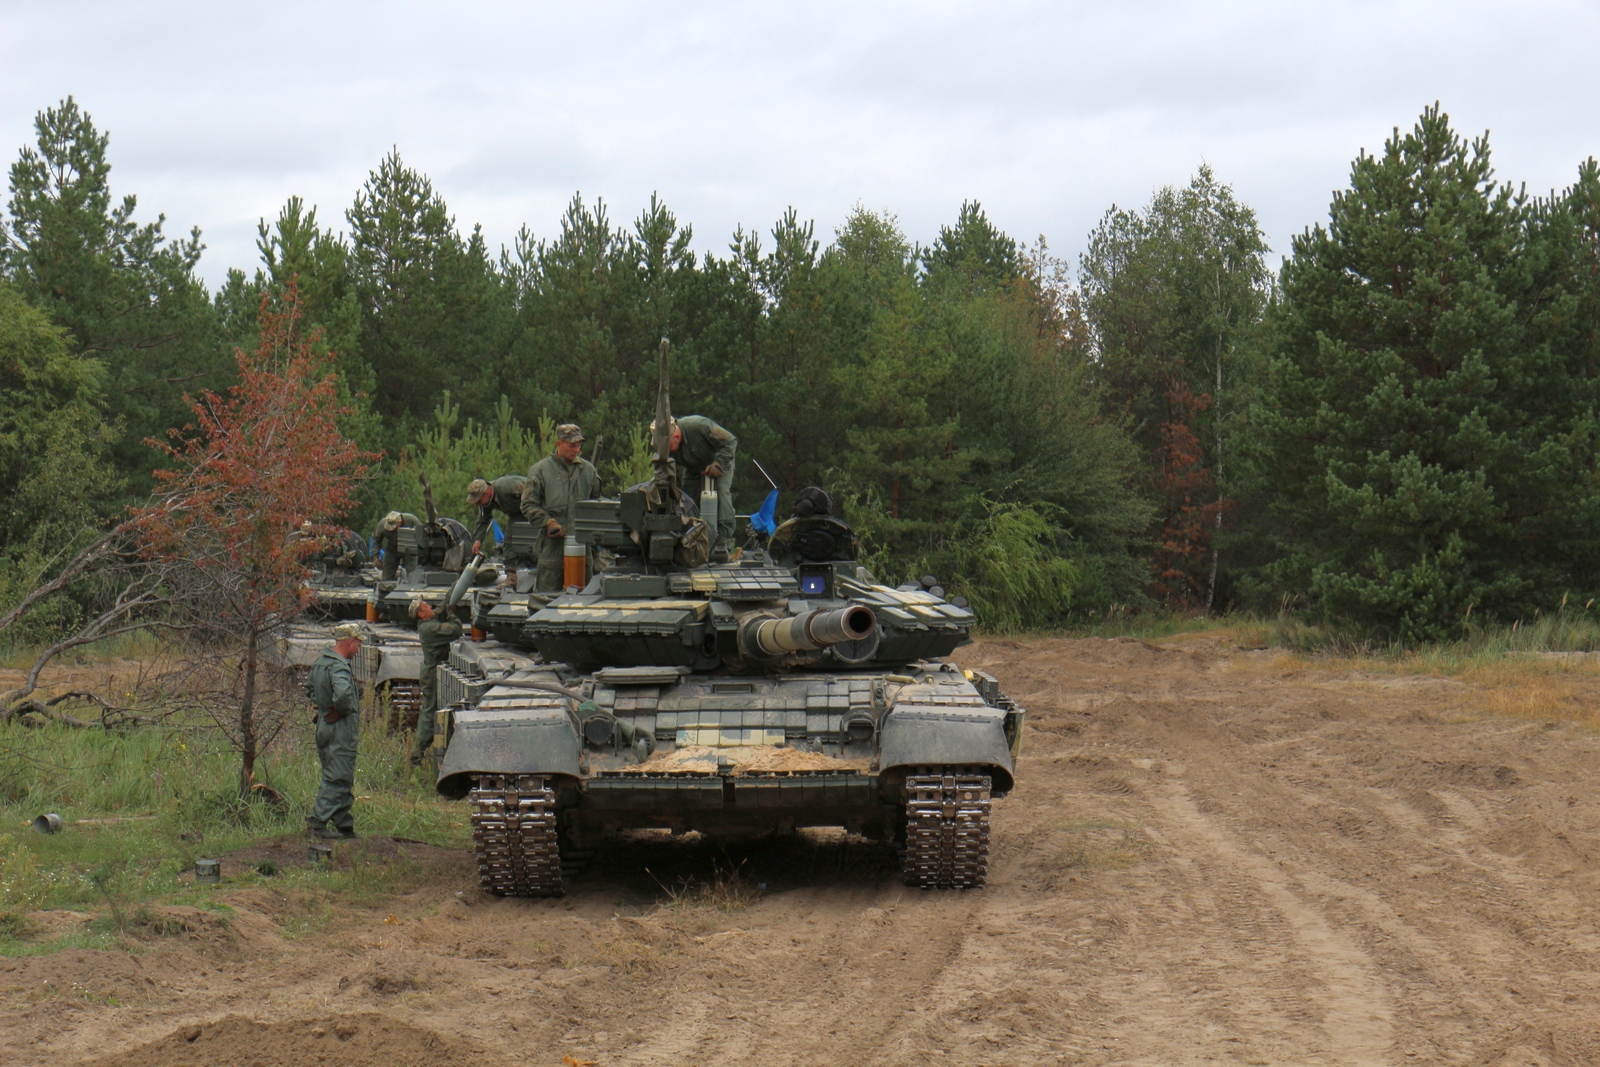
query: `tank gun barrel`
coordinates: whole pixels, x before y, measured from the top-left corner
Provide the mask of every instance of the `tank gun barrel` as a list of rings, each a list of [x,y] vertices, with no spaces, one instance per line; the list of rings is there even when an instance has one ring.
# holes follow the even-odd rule
[[[864,605],[857,604],[834,610],[818,609],[801,615],[782,618],[756,617],[747,621],[739,630],[739,647],[746,656],[765,659],[777,658],[790,653],[815,651],[845,641],[861,639],[873,633],[877,623],[874,613]]]

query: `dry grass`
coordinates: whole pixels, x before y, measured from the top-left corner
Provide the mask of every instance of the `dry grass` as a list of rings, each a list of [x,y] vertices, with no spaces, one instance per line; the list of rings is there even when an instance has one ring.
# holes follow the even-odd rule
[[[1062,845],[1052,858],[1052,865],[1062,870],[1124,870],[1140,861],[1150,849],[1151,843],[1138,824],[1130,822],[1074,819],[1060,824]]]

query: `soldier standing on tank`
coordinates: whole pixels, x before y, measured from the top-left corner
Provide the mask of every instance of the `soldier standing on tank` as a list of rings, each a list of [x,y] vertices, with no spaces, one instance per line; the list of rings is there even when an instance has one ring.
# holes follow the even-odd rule
[[[382,581],[392,581],[396,580],[399,563],[398,532],[402,527],[416,527],[420,522],[414,514],[391,511],[380,522],[372,536],[377,549],[383,553]]]
[[[564,536],[574,531],[575,502],[598,498],[602,492],[600,475],[592,464],[580,457],[584,435],[575,423],[557,426],[555,452],[534,464],[529,472],[520,502],[523,517],[536,527],[543,527],[546,536],[538,541],[536,591],[557,592],[562,588]]]
[[[415,737],[409,759],[411,766],[419,768],[436,732],[437,714],[439,707],[437,677],[437,667],[448,662],[451,645],[462,636],[463,628],[459,622],[449,618],[439,618],[429,603],[418,597],[410,606],[410,616],[418,622],[418,634],[422,652],[421,681],[421,703]]]
[[[735,515],[731,491],[733,482],[737,437],[708,417],[696,414],[673,420],[670,450],[676,464],[679,484],[698,504],[701,494],[708,484],[715,485],[718,498],[718,526],[715,539],[724,547],[731,545],[735,528]],[[652,421],[651,433],[656,429]]]
[[[467,491],[468,501],[479,508],[478,520],[474,530],[471,554],[476,555],[486,551],[485,541],[490,535],[494,514],[498,510],[510,519],[523,518],[522,501],[527,478],[520,475],[511,474],[496,478],[492,483],[481,478],[475,479],[469,484]]]
[[[321,769],[321,784],[307,822],[309,832],[319,838],[354,838],[353,815],[353,779],[359,739],[359,692],[349,662],[361,647],[363,630],[358,623],[346,623],[333,627],[334,644],[324,650],[311,669],[305,689],[315,708],[315,737]]]

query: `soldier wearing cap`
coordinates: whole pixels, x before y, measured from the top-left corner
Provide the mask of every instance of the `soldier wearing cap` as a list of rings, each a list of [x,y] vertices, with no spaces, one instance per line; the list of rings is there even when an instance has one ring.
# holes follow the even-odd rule
[[[416,527],[420,522],[414,514],[391,511],[381,520],[372,536],[375,545],[383,554],[382,581],[392,581],[396,579],[399,562],[398,531],[403,527]]]
[[[359,739],[359,693],[349,662],[360,649],[364,631],[360,623],[346,623],[333,627],[334,644],[324,650],[311,669],[304,689],[315,708],[315,738],[321,769],[321,784],[307,822],[309,832],[320,838],[355,838],[352,812],[354,771]]]
[[[510,519],[522,518],[521,503],[527,479],[520,475],[510,474],[495,479],[491,482],[481,478],[474,479],[469,485],[467,491],[468,501],[479,508],[478,520],[473,535],[471,554],[476,555],[493,547],[484,543],[490,534],[495,512],[499,511]]]
[[[422,653],[421,680],[421,702],[416,733],[409,759],[412,766],[420,766],[435,734],[438,707],[437,668],[448,662],[451,645],[462,636],[463,628],[459,622],[447,617],[440,618],[429,603],[419,597],[412,601],[409,610],[410,617],[418,622],[418,635]]]
[[[714,485],[718,496],[718,520],[717,541],[724,546],[731,545],[735,529],[735,515],[731,491],[733,482],[737,437],[708,417],[697,414],[672,420],[670,450],[675,463],[680,487],[698,503],[702,492],[709,485]],[[651,432],[656,430],[652,421]]]
[[[538,541],[536,591],[557,592],[562,586],[564,536],[573,531],[576,501],[598,498],[602,492],[600,475],[593,465],[580,457],[584,436],[578,425],[569,423],[557,426],[555,452],[535,463],[529,471],[520,501],[521,515],[534,526],[543,528],[546,536]]]

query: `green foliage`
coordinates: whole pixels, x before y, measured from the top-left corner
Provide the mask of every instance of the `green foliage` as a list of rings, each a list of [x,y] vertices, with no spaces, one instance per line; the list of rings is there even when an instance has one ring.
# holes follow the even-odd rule
[[[390,449],[404,443],[422,425],[444,390],[451,389],[473,410],[486,410],[499,391],[500,362],[513,311],[510,296],[491,262],[479,229],[463,240],[445,204],[427,178],[404,164],[397,151],[391,151],[368,178],[345,217],[350,227],[349,277],[360,311],[359,344],[361,359],[373,375],[373,403],[384,422]]]
[[[491,480],[506,474],[526,474],[531,466],[554,449],[556,420],[541,414],[535,427],[524,427],[512,413],[511,403],[503,396],[493,408],[493,423],[481,423],[469,415],[463,423],[461,404],[454,402],[450,390],[444,390],[433,412],[433,426],[421,432],[413,445],[401,452],[398,462],[368,484],[366,509],[359,518],[363,530],[369,529],[388,510],[402,510],[421,516],[426,514],[421,476],[428,477],[440,515],[461,517],[470,527],[476,508],[467,501],[466,488],[475,477]]]
[[[202,249],[197,228],[185,239],[169,242],[162,232],[164,216],[142,226],[133,220],[137,199],[130,195],[113,205],[109,184],[108,140],[71,97],[36,117],[37,146],[24,148],[10,170],[9,218],[0,230],[0,269],[27,299],[68,330],[79,352],[101,361],[108,377],[105,396],[112,416],[124,426],[115,448],[116,467],[138,489],[147,488],[154,455],[143,442],[185,419],[184,391],[222,384],[230,368],[216,331],[216,318],[203,287],[193,273]]]
[[[1008,504],[993,506],[975,533],[959,541],[952,555],[956,573],[962,576],[972,605],[988,631],[1011,632],[1062,625],[1069,620],[1087,581],[1085,564],[1060,553],[1058,525],[1045,507]]]
[[[1220,565],[1218,535],[1233,492],[1226,466],[1243,403],[1260,383],[1261,370],[1249,341],[1263,311],[1267,292],[1266,245],[1253,213],[1203,164],[1186,188],[1161,188],[1142,211],[1111,208],[1091,236],[1080,269],[1084,306],[1097,348],[1096,371],[1113,411],[1128,420],[1143,455],[1141,489],[1157,508],[1151,530],[1156,591],[1174,606],[1215,604]]]
[[[1254,417],[1257,478],[1269,487],[1282,556],[1269,573],[1282,590],[1307,592],[1321,615],[1406,644],[1460,637],[1473,611],[1488,621],[1526,617],[1571,589],[1589,597],[1600,583],[1594,532],[1600,524],[1600,486],[1595,475],[1600,428],[1595,259],[1597,171],[1586,165],[1575,188],[1549,202],[1530,202],[1492,181],[1487,140],[1463,142],[1437,108],[1429,108],[1410,132],[1390,138],[1381,154],[1356,159],[1349,189],[1335,194],[1328,227],[1318,225],[1295,240],[1271,323],[1271,379]]]

